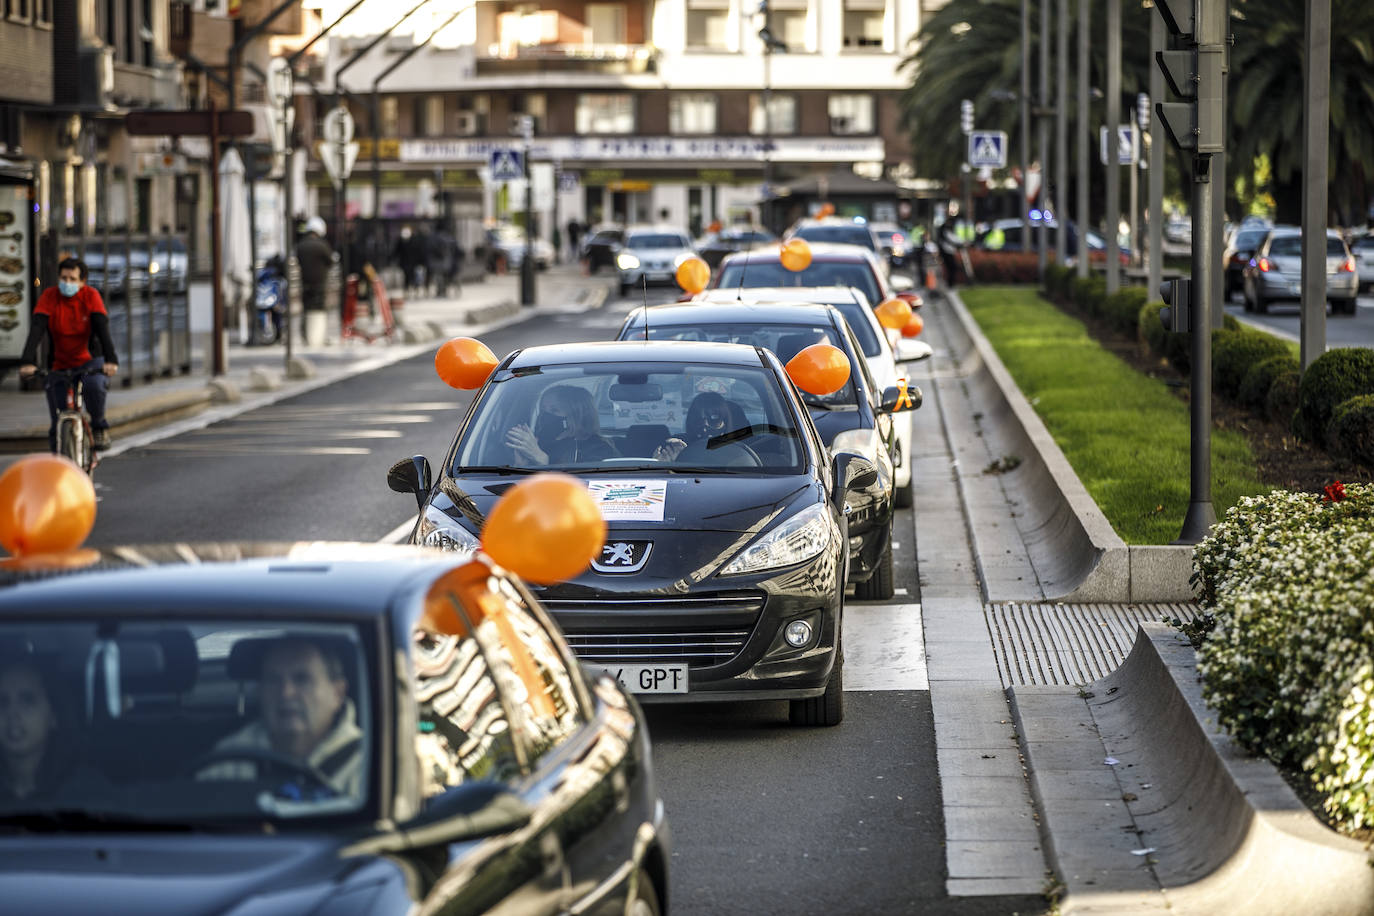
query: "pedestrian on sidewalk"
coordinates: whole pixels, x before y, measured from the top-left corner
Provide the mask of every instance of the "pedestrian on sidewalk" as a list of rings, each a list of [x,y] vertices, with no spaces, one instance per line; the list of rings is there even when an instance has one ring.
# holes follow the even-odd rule
[[[334,252],[325,238],[326,226],[322,218],[315,216],[307,220],[305,235],[297,245],[297,252],[302,288],[302,303],[305,314],[305,337],[308,345],[317,346],[323,344],[326,324],[326,292],[329,274],[334,262]]]
[[[56,370],[81,369],[85,405],[91,419],[94,448],[101,450],[110,448],[109,424],[106,415],[107,380],[118,372],[118,360],[109,329],[108,314],[99,292],[86,284],[88,269],[84,262],[74,257],[67,257],[58,263],[58,286],[43,291],[33,312],[33,322],[21,356],[20,379],[30,377],[37,372],[37,350],[45,336],[51,340],[49,367]],[[48,437],[50,451],[56,453],[56,423],[58,411],[65,406],[67,380],[50,375],[44,382],[50,418]]]
[[[569,220],[566,227],[567,235],[571,252],[571,260],[577,261],[581,255],[580,243],[584,229],[583,225],[575,218]]]

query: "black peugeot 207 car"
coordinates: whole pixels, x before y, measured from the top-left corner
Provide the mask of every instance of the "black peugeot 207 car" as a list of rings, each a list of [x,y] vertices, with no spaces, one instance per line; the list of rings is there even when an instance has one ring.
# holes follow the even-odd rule
[[[602,556],[585,573],[565,583],[536,590],[585,664],[611,669],[625,686],[649,700],[788,699],[793,723],[835,725],[844,715],[840,631],[847,551],[846,496],[872,486],[879,471],[858,453],[840,452],[832,459],[778,358],[766,348],[731,344],[652,341],[574,344],[517,350],[500,362],[474,400],[432,485],[429,464],[419,457],[396,463],[387,479],[393,489],[415,492],[422,508],[411,538],[418,543],[455,549],[475,549],[484,519],[499,495],[521,476],[551,469],[584,479],[607,524],[608,535]]]
[[[894,456],[897,445],[892,414],[900,407],[915,407],[921,396],[918,388],[905,395],[896,385],[879,391],[869,372],[864,353],[846,319],[835,307],[822,304],[753,304],[740,301],[665,305],[636,309],[628,315],[617,337],[622,340],[677,340],[740,343],[764,347],[774,352],[784,365],[805,347],[824,342],[841,350],[851,362],[850,378],[842,388],[823,396],[798,390],[825,444],[833,452],[852,449],[865,457],[879,470],[872,487],[847,493],[850,557],[849,582],[854,583],[857,599],[887,600],[894,592],[891,530],[895,500]]]
[[[409,547],[315,543],[290,545],[168,545],[107,551],[89,569],[28,579],[6,572],[0,588],[0,912],[30,914],[227,914],[341,916],[417,913],[665,913],[670,840],[651,774],[646,732],[638,706],[609,676],[589,680],[544,612],[519,581],[490,563]]]

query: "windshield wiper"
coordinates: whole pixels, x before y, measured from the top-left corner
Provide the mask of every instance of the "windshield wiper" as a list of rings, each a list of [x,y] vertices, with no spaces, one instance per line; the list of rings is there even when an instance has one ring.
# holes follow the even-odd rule
[[[532,468],[508,466],[455,466],[452,470],[452,476],[459,476],[472,473],[487,473],[501,475],[511,475],[532,474],[546,469],[542,468]]]

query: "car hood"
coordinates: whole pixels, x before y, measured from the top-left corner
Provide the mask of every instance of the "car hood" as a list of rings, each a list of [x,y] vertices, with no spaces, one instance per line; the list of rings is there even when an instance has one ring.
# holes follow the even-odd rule
[[[221,836],[198,834],[99,834],[79,836],[63,835],[19,835],[0,839],[0,897],[9,911],[31,913],[91,913],[108,911],[114,900],[118,909],[150,916],[177,916],[310,913],[332,894],[373,884],[380,874],[356,885],[349,876],[372,859],[340,859],[337,841],[322,838],[314,840],[264,836]]]

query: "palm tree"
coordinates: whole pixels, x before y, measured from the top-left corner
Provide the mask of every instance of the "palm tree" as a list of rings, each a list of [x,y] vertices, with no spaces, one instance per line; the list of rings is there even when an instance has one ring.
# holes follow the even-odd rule
[[[1304,0],[1233,0],[1233,46],[1228,90],[1230,103],[1228,144],[1232,163],[1253,163],[1259,156],[1268,156],[1273,168],[1270,189],[1276,205],[1277,221],[1300,223],[1303,162],[1302,116],[1305,100],[1303,83],[1304,39]],[[1368,178],[1374,173],[1374,4],[1366,0],[1332,0],[1329,180],[1328,190],[1329,210],[1339,225],[1365,221],[1369,198]]]

